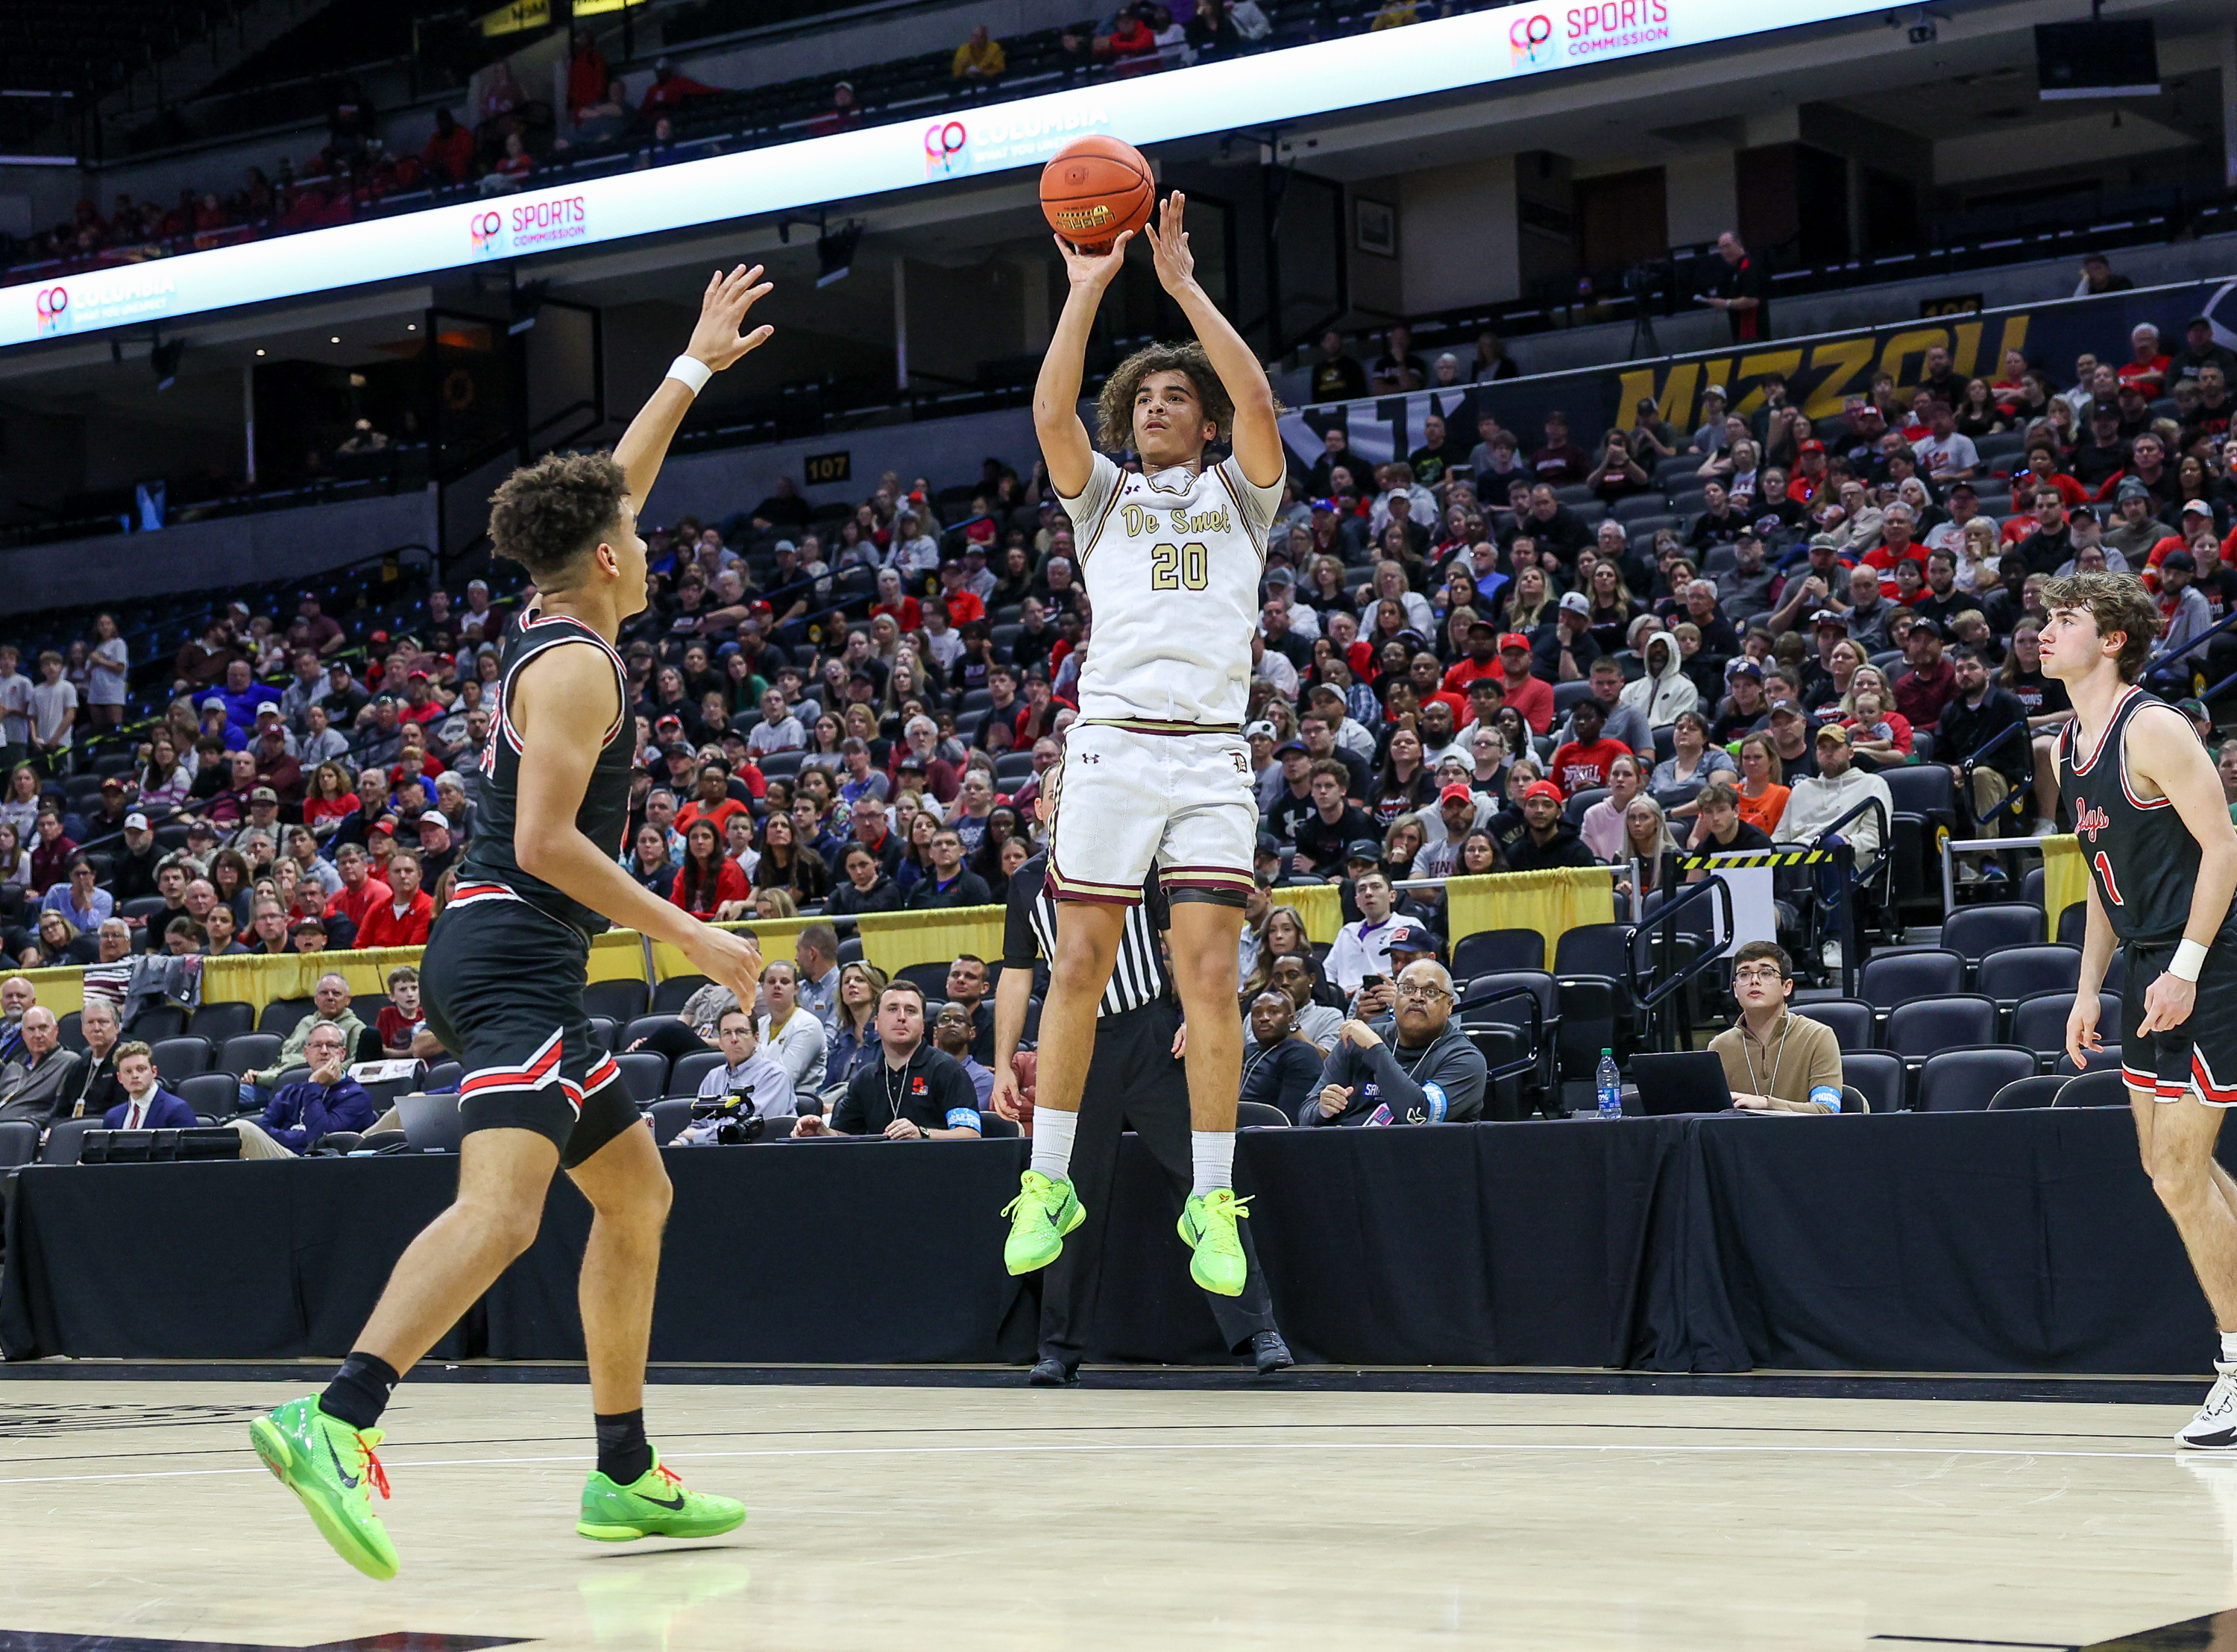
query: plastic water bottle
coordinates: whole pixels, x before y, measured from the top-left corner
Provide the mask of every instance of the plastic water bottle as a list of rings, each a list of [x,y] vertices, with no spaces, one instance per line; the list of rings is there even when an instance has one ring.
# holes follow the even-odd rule
[[[1596,1069],[1597,1116],[1602,1120],[1620,1118],[1622,1115],[1620,1072],[1610,1049],[1604,1049]]]

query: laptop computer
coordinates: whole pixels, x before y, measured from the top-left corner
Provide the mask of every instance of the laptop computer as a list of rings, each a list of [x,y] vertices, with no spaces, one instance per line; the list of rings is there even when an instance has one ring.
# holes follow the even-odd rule
[[[439,1151],[455,1153],[460,1151],[463,1132],[458,1093],[426,1094],[414,1092],[399,1096],[395,1102],[410,1152]]]
[[[1641,1112],[1647,1116],[1719,1113],[1732,1108],[1732,1092],[1719,1055],[1703,1050],[1667,1053],[1640,1053],[1631,1057],[1630,1072],[1638,1090]]]

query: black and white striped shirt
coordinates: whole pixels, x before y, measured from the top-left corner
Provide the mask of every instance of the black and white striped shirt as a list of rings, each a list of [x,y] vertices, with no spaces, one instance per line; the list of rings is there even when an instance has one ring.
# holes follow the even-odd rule
[[[1167,898],[1154,868],[1146,881],[1143,900],[1128,911],[1112,973],[1099,1008],[1099,1018],[1118,1016],[1171,995],[1171,988],[1158,937],[1169,923]],[[1033,969],[1039,959],[1053,957],[1056,949],[1057,902],[1045,889],[1046,855],[1039,853],[1019,868],[1010,880],[1003,963],[1006,969]]]

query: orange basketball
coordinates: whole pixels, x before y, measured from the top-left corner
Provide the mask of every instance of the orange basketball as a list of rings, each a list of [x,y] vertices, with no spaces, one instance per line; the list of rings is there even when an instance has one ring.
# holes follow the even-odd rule
[[[1155,194],[1155,179],[1145,157],[1132,147],[1112,136],[1094,135],[1078,139],[1063,148],[1044,168],[1039,185],[1040,200],[1046,219],[1059,237],[1088,253],[1105,253],[1120,233],[1140,229],[1150,219]]]

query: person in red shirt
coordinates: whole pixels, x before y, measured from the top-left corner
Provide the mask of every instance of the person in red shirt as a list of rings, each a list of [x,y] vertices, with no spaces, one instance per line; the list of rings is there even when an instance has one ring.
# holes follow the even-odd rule
[[[1468,628],[1468,654],[1444,673],[1442,686],[1447,693],[1465,696],[1470,685],[1478,679],[1502,675],[1502,668],[1498,654],[1498,635],[1495,625],[1478,620]]]
[[[1894,595],[1896,565],[1904,560],[1916,560],[1923,581],[1927,554],[1925,546],[1915,538],[1916,518],[1909,503],[1896,499],[1883,508],[1882,540],[1861,557],[1862,563],[1877,570],[1881,579],[1884,595]]]
[[[372,875],[372,865],[365,850],[353,844],[344,845],[336,853],[335,865],[343,885],[327,902],[324,915],[329,918],[338,916],[347,918],[355,928],[361,931],[376,906],[387,906],[394,898],[389,884]]]
[[[2169,358],[2161,351],[2158,330],[2153,324],[2144,321],[2132,330],[2133,359],[2118,368],[2117,379],[2123,387],[2133,385],[2140,390],[2148,401],[2165,394],[2167,375],[2170,365]]]
[[[1552,687],[1532,675],[1533,650],[1528,635],[1512,631],[1499,638],[1499,650],[1506,704],[1517,709],[1534,734],[1550,732],[1554,708]]]
[[[439,720],[448,714],[446,708],[433,696],[432,681],[429,672],[415,668],[408,675],[405,687],[403,702],[397,708],[399,721],[425,725]]]
[[[656,63],[654,81],[641,104],[640,114],[648,123],[662,114],[676,109],[694,97],[714,95],[717,89],[678,73],[670,60],[663,57]]]
[[[1813,438],[1804,441],[1798,447],[1795,472],[1786,489],[1787,498],[1806,506],[1814,503],[1827,483],[1827,458],[1824,443]]]
[[[915,632],[922,626],[921,607],[917,599],[905,592],[899,569],[888,567],[879,571],[877,577],[878,601],[870,610],[873,618],[882,614],[892,616],[902,633]]]
[[[390,897],[373,905],[359,922],[354,945],[361,949],[425,945],[433,915],[432,898],[422,888],[422,865],[416,850],[400,846],[389,857],[387,870]]]
[[[710,821],[702,818],[686,830],[686,852],[669,896],[673,904],[704,921],[734,914],[752,894],[742,868],[724,853],[723,838]]]
[[[727,835],[728,821],[736,813],[752,814],[749,806],[729,793],[730,767],[726,759],[709,756],[702,760],[696,775],[696,794],[676,813],[676,829],[687,832],[695,820],[707,819],[714,826],[719,840]]]
[[[2188,550],[2202,531],[2214,526],[2211,503],[2200,498],[2187,501],[2180,516],[2180,528],[2160,539],[2148,552],[2141,576],[2144,584],[2156,595],[2160,589],[2158,569],[2169,552]]]
[[[1555,750],[1549,763],[1548,776],[1569,797],[1580,791],[1607,787],[1612,763],[1620,756],[1633,755],[1627,745],[1602,737],[1606,709],[1597,699],[1587,697],[1576,702],[1570,713],[1575,737]]]
[[[942,588],[940,593],[951,624],[960,629],[974,621],[986,619],[986,609],[982,599],[964,585],[967,571],[960,561],[952,560],[942,564],[940,572]]]

